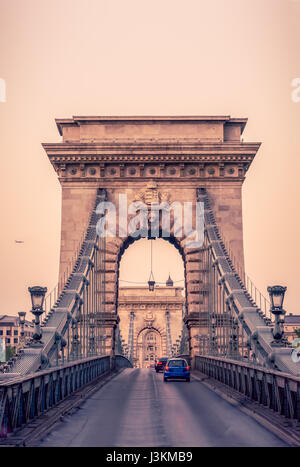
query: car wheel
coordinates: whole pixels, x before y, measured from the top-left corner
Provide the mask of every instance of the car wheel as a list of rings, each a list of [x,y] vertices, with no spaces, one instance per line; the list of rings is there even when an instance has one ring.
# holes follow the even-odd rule
[[[186,378],[186,382],[190,382],[190,378]]]
[[[168,379],[164,377],[164,382],[167,382],[168,380]]]
[[[159,371],[159,370],[155,370],[157,374]]]

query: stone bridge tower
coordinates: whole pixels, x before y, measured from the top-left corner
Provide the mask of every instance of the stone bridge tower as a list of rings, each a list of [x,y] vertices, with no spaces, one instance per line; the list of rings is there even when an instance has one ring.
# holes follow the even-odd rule
[[[60,143],[42,144],[59,178],[62,188],[62,204],[60,278],[73,260],[87,226],[90,214],[94,206],[96,194],[99,187],[107,189],[107,200],[115,204],[118,218],[119,194],[127,195],[128,204],[138,199],[147,204],[154,201],[189,202],[195,206],[197,188],[205,187],[209,194],[216,221],[224,239],[242,267],[244,262],[243,249],[241,189],[245,174],[261,143],[246,143],[240,139],[248,119],[225,116],[131,117],[77,117],[55,120],[62,139]],[[199,332],[199,315],[207,313],[206,306],[205,272],[201,266],[204,257],[202,249],[187,249],[185,235],[178,236],[172,230],[172,241],[181,253],[185,268],[187,313],[185,321],[190,331],[190,347],[192,356],[197,343],[193,336]],[[105,274],[106,289],[105,304],[109,327],[113,328],[117,321],[118,299],[118,280],[119,262],[124,250],[133,240],[123,231],[119,236],[117,228],[117,237],[106,239]]]

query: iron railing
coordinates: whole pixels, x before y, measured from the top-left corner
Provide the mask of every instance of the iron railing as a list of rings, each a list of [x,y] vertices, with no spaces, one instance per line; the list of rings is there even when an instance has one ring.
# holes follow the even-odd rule
[[[195,356],[195,369],[208,376],[222,383],[252,400],[290,419],[294,419],[300,421],[300,378],[289,374],[260,367],[255,365],[217,357],[209,356]]]
[[[70,363],[24,376],[14,377],[10,378],[10,374],[3,375],[0,384],[0,437],[4,438],[26,425],[30,422],[58,404],[69,396],[93,381],[115,369],[128,368],[132,367],[131,363],[124,357],[119,355],[112,359],[108,356],[100,357],[92,357]]]
[[[9,379],[7,373],[6,380],[1,381],[0,386],[0,437],[7,437],[8,434],[17,430],[59,403],[71,394],[105,373],[110,371],[110,357],[96,357],[67,364],[63,366],[45,370],[25,376]]]

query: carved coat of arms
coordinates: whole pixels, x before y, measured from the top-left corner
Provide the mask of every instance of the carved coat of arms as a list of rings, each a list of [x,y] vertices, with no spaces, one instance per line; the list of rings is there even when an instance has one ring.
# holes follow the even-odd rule
[[[170,200],[170,194],[166,192],[160,193],[162,192],[158,191],[156,182],[153,181],[148,183],[146,189],[140,192],[135,195],[134,201],[140,201],[144,202],[147,206],[150,206],[152,202],[153,203],[169,202]]]

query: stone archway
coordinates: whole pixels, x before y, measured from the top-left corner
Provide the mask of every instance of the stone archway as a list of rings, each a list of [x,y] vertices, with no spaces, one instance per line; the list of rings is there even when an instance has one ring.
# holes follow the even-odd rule
[[[118,287],[117,307],[117,314],[119,318],[119,328],[127,354],[133,356],[134,365],[145,366],[144,358],[146,349],[145,344],[144,337],[150,329],[155,330],[159,335],[161,339],[157,347],[157,358],[168,355],[171,350],[172,353],[172,346],[176,346],[182,332],[182,322],[183,310],[185,302],[184,289],[183,285],[177,285],[167,280],[166,282],[157,284],[153,291],[149,291],[149,287],[144,283],[137,285],[128,284]],[[149,358],[147,363],[150,363]]]
[[[120,286],[119,281],[120,264],[124,253],[134,243],[140,240],[127,237],[119,249],[117,265],[117,272],[114,290],[116,294],[115,301],[117,309],[117,313],[120,319],[119,326],[122,336],[126,342],[129,335],[129,327],[130,315],[134,314],[134,324],[133,326],[135,359],[142,361],[142,342],[138,340],[137,335],[144,329],[154,328],[161,334],[162,342],[159,349],[162,353],[156,357],[171,356],[172,348],[172,344],[175,346],[182,333],[183,319],[184,310],[186,309],[186,296],[185,267],[184,254],[180,246],[174,238],[162,239],[172,245],[177,250],[182,262],[182,277],[184,277],[184,285],[174,285],[171,280],[171,286],[167,281],[161,284],[155,286],[154,291],[150,292],[147,283],[139,286]],[[166,337],[168,323],[169,321],[169,341]]]
[[[171,236],[164,239],[171,243],[179,252],[183,261],[185,285],[185,323],[189,331],[189,354],[194,357],[198,343],[196,336],[199,332],[199,313],[202,312],[204,316],[207,311],[207,292],[205,288],[204,279],[200,279],[199,271],[204,260],[203,256],[204,252],[203,248],[187,248],[185,235],[180,238],[174,236],[174,226],[172,223],[171,228]],[[117,238],[106,240],[106,262],[107,266],[106,271],[106,309],[111,312],[118,310],[119,272],[120,261],[125,250],[134,242],[139,238],[126,237],[125,239]],[[198,292],[202,287],[202,295]],[[107,345],[111,345],[107,340]],[[150,231],[148,234],[150,239]],[[206,329],[203,329],[204,334]],[[113,332],[111,336],[113,339]]]
[[[135,362],[135,366],[141,368],[150,367],[154,365],[156,360],[162,355],[163,341],[163,337],[157,329],[153,328],[146,328],[139,332],[137,338],[136,351]]]

